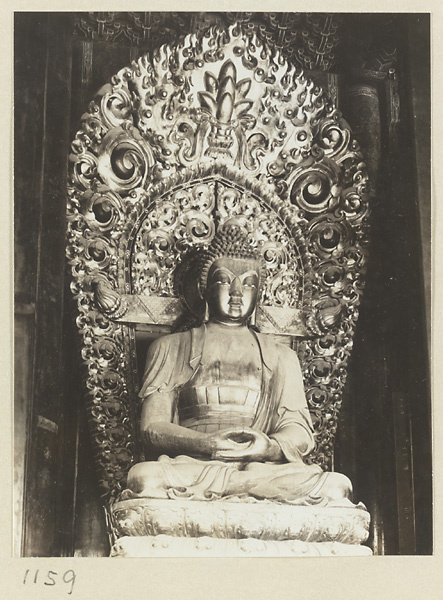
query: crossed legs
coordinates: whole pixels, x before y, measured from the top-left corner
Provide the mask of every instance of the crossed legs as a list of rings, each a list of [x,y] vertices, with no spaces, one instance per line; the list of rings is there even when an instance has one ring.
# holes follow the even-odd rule
[[[166,499],[171,497],[171,490],[175,490],[182,497],[206,500],[211,497],[215,497],[246,494],[259,498],[275,499],[281,501],[296,501],[305,498],[322,498],[323,502],[338,501],[352,496],[352,485],[347,477],[339,473],[323,473],[318,466],[301,463],[288,463],[280,464],[255,462],[241,465],[237,463],[225,463],[221,461],[205,461],[183,456],[171,459],[163,455],[158,461],[138,463],[131,468],[128,475],[128,488],[141,496]]]

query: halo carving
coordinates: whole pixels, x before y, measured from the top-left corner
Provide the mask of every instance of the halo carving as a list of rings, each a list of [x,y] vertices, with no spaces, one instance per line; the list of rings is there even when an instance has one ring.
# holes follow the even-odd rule
[[[208,244],[219,227],[234,218],[246,228],[265,258],[267,275],[260,300],[257,324],[265,332],[288,336],[299,355],[304,372],[307,397],[315,425],[317,446],[311,458],[326,468],[331,464],[334,437],[362,288],[367,249],[368,183],[365,165],[347,123],[322,90],[277,51],[236,24],[226,29],[215,27],[197,35],[190,34],[147,55],[117,73],[90,104],[70,149],[71,178],[68,193],[68,260],[72,273],[71,287],[77,303],[77,324],[81,335],[91,429],[102,488],[109,498],[123,489],[127,470],[140,456],[137,440],[138,384],[135,338],[136,324],[150,324],[170,331],[185,309],[175,288],[175,269],[193,249]]]

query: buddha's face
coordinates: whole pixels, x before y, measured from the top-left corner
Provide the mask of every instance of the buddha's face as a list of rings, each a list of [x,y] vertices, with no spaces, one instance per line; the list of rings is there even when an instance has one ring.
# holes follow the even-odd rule
[[[254,311],[256,305],[259,283],[260,263],[254,259],[230,258],[221,258],[214,261],[209,270],[205,297],[208,304],[211,321],[215,321],[229,325],[239,325],[244,324]]]

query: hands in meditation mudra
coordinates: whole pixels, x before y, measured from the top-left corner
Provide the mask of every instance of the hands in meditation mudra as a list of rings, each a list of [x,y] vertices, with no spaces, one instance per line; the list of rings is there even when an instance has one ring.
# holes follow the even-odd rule
[[[325,472],[317,465],[308,465],[303,460],[314,448],[313,428],[305,397],[301,371],[296,352],[247,326],[256,306],[262,273],[262,260],[239,227],[231,227],[218,232],[208,249],[200,252],[198,260],[199,291],[207,306],[207,322],[200,327],[159,338],[150,346],[140,395],[143,399],[141,418],[141,435],[148,455],[156,454],[159,459],[135,464],[128,473],[128,487],[134,495],[142,497],[199,500],[210,500],[229,497],[249,497],[302,505],[349,505],[352,488],[349,479],[340,473]]]

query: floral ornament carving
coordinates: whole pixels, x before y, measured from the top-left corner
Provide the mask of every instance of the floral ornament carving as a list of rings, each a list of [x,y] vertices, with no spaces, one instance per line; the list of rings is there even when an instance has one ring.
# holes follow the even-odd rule
[[[142,143],[138,130],[131,126],[127,125],[125,127],[119,126],[113,128],[102,139],[98,153],[97,164],[97,173],[106,185],[116,192],[123,194],[128,193],[134,188],[144,186],[154,162],[153,155],[149,147]]]
[[[256,167],[252,150],[257,151],[266,147],[266,138],[260,134],[254,134],[247,141],[244,130],[254,125],[254,117],[248,112],[254,103],[246,97],[251,87],[251,79],[245,78],[238,82],[236,68],[232,61],[228,59],[221,68],[217,79],[210,71],[205,73],[205,83],[206,91],[198,93],[199,100],[204,112],[209,113],[211,128],[208,138],[208,147],[205,154],[214,158],[224,154],[229,158],[233,157],[228,149],[234,144],[233,133],[238,139],[239,147],[243,149],[243,161],[249,170],[253,171]]]
[[[362,289],[368,242],[368,183],[366,169],[346,121],[322,91],[276,49],[237,24],[224,28],[214,28],[198,35],[189,34],[122,69],[98,93],[89,106],[71,146],[67,213],[68,217],[67,255],[72,274],[71,288],[77,303],[77,324],[81,337],[92,436],[103,494],[112,498],[123,488],[130,465],[141,457],[138,445],[138,384],[135,329],[130,320],[122,321],[136,306],[145,306],[153,319],[177,315],[178,295],[174,279],[177,266],[193,248],[208,245],[217,230],[233,219],[242,224],[264,256],[267,272],[259,303],[268,327],[284,333],[293,322],[298,332],[291,342],[301,361],[308,401],[316,431],[316,447],[310,458],[326,468],[331,464],[338,415]],[[138,302],[128,302],[132,294]]]
[[[91,287],[93,294],[95,304],[101,312],[111,318],[117,318],[126,312],[126,306],[125,299],[121,297],[121,295],[114,290],[106,279],[100,276],[91,278]]]

